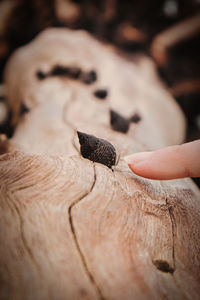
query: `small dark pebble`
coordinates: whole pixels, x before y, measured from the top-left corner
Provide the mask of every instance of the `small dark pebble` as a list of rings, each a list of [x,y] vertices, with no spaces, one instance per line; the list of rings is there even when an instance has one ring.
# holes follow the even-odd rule
[[[29,112],[31,110],[24,104],[22,104],[21,107],[20,111],[20,115],[23,115]]]
[[[45,75],[42,71],[38,71],[36,74],[36,75],[39,80],[42,80],[46,78],[47,77],[46,74]]]
[[[168,262],[161,260],[157,260],[153,261],[153,262],[157,269],[161,271],[166,273],[170,273],[173,274],[174,272],[174,268],[170,266]]]
[[[129,129],[130,124],[130,120],[126,118],[125,118],[116,112],[112,110],[110,110],[110,123],[113,130],[124,133],[127,133]]]
[[[94,83],[97,79],[97,75],[95,71],[93,70],[92,70],[88,72],[83,72],[81,78],[82,82],[86,84],[90,84]]]
[[[81,149],[81,154],[83,157],[88,159],[94,162],[97,162],[105,165],[109,168],[116,164],[116,151],[112,144],[109,142],[103,139],[98,138],[92,135],[88,135],[88,134],[77,131],[79,142],[81,146],[80,151]]]
[[[56,65],[56,67],[55,65],[50,73],[50,76],[67,76],[74,79],[78,79],[80,77],[81,73],[81,69],[78,67],[66,67],[58,65]]]
[[[70,67],[69,70],[69,75],[68,73],[69,77],[70,77],[74,79],[78,79],[80,77],[82,72],[80,68],[78,67]]]
[[[95,91],[94,94],[96,97],[102,99],[102,100],[106,98],[108,94],[107,90],[105,89],[99,89]]]
[[[70,67],[69,69],[69,67],[59,66],[61,65],[57,65],[55,66],[54,66],[49,75],[52,76],[68,76],[69,74]]]
[[[135,113],[131,118],[130,116],[130,121],[134,123],[138,123],[141,119],[141,116],[139,114]]]

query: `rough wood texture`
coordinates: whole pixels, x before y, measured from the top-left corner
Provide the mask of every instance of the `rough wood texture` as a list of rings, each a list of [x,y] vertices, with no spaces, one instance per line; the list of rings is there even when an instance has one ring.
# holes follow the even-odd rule
[[[11,59],[6,69],[5,78],[8,100],[14,114],[13,123],[18,125],[11,141],[0,140],[1,155],[0,160],[0,223],[0,276],[1,280],[0,299],[153,299],[199,299],[200,279],[200,210],[199,191],[190,179],[160,182],[142,179],[132,173],[123,160],[123,156],[130,153],[181,142],[184,135],[184,119],[176,104],[158,80],[152,62],[143,56],[132,63],[118,56],[112,48],[102,45],[83,32],[74,32],[58,29],[52,29],[43,33],[29,45],[17,51]],[[109,140],[115,147],[120,158],[117,166],[112,170],[102,165],[80,157],[76,129]],[[55,64],[67,65],[76,65],[86,71],[93,69],[97,71],[98,79],[93,85],[84,85],[81,81],[67,78],[51,77],[39,81],[36,75],[37,71],[49,72]],[[109,112],[111,108],[128,118],[137,111],[143,119],[137,124],[132,123],[127,135],[113,130],[110,125]],[[101,87],[109,89],[109,97],[103,101],[93,96],[93,91]],[[19,113],[22,102],[31,110],[21,117]]]

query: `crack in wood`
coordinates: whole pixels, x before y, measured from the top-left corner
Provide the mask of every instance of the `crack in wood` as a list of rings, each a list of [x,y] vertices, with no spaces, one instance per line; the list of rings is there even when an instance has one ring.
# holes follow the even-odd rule
[[[69,220],[70,226],[74,241],[76,247],[81,259],[83,265],[87,275],[90,281],[95,288],[99,296],[99,299],[101,300],[105,300],[104,296],[103,296],[101,291],[99,287],[95,281],[94,277],[88,268],[86,260],[80,246],[78,240],[76,233],[75,227],[73,222],[72,213],[72,208],[77,204],[84,199],[93,191],[96,181],[96,172],[95,165],[93,162],[94,178],[93,182],[90,189],[87,193],[86,193],[80,198],[69,206],[68,211]]]
[[[171,206],[167,197],[166,200],[166,204],[168,208],[170,218],[172,227],[172,257],[174,266],[173,267],[174,270],[171,274],[173,277],[174,281],[174,282],[176,286],[179,290],[182,295],[181,294],[182,298],[188,300],[189,299],[188,296],[187,297],[185,293],[183,293],[182,289],[177,281],[175,276],[173,276],[176,268],[175,251],[175,219],[173,211],[174,207],[172,204]]]
[[[167,197],[166,200],[166,206],[168,210],[171,223],[172,233],[172,254],[173,266],[169,266],[171,265],[167,262],[163,260],[157,260],[153,261],[154,265],[161,271],[169,273],[172,275],[173,275],[175,270],[176,270],[175,259],[175,220],[173,212],[173,206],[169,204],[168,199]]]
[[[69,222],[71,230],[75,245],[80,256],[83,265],[87,275],[91,282],[95,288],[99,296],[100,300],[105,300],[100,289],[97,285],[91,272],[90,272],[88,267],[84,256],[81,250],[78,240],[75,230],[75,229],[72,216],[72,209],[75,205],[81,201],[91,193],[95,185],[96,181],[96,172],[95,165],[93,162],[94,178],[94,179],[90,189],[89,192],[86,193],[80,198],[76,201],[71,204],[68,209]],[[70,104],[75,100],[76,94],[77,93],[73,92],[70,101],[65,104],[64,106],[62,118],[64,123],[72,129],[73,133],[73,135],[71,139],[71,142],[74,148],[78,153],[80,156],[80,153],[76,146],[75,141],[75,137],[77,133],[77,129],[76,128],[66,117],[66,113]]]
[[[165,200],[166,206],[168,210],[171,223],[172,237],[172,252],[173,268],[173,272],[170,274],[174,275],[172,274],[174,273],[176,269],[175,256],[175,218],[173,212],[173,207],[174,209],[173,205],[170,204],[168,198],[168,194],[166,190],[165,191],[165,186],[161,180],[160,183],[166,195]]]
[[[172,255],[174,267],[174,271],[176,267],[175,264],[175,220],[173,212],[173,207],[174,206],[170,205],[169,206],[168,199],[166,199],[166,205],[167,203],[170,218],[172,227]]]

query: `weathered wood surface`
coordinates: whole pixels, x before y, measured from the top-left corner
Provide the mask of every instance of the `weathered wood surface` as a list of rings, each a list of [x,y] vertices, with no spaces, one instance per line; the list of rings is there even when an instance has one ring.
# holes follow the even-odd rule
[[[118,56],[112,48],[102,45],[83,32],[73,32],[61,29],[51,29],[43,33],[29,45],[17,51],[11,59],[6,69],[5,78],[8,101],[14,113],[13,123],[17,125],[14,136],[10,142],[1,138],[0,175],[1,198],[0,203],[0,299],[162,299],[200,299],[200,192],[190,179],[168,181],[162,182],[142,179],[132,173],[123,160],[123,156],[135,152],[181,142],[184,136],[184,119],[178,107],[157,78],[153,63],[145,57],[140,57],[134,62],[129,62]],[[115,146],[120,157],[119,162],[113,171],[105,166],[82,158],[79,153],[76,129],[108,140]],[[81,66],[85,71],[92,69],[97,71],[98,79],[96,83],[88,86],[80,82],[64,78],[53,77],[40,81],[35,75],[38,70],[47,72],[56,64]],[[128,118],[137,111],[143,119],[137,124],[132,124],[127,134],[113,131],[110,126],[109,115],[110,107]],[[93,97],[94,89],[108,87],[109,95],[105,101]],[[23,102],[31,111],[20,117],[19,113]]]

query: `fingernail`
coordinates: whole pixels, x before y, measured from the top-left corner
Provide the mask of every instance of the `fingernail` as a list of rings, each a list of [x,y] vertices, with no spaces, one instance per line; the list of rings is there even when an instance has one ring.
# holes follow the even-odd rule
[[[153,152],[139,152],[141,153],[137,153],[127,156],[125,156],[124,159],[127,163],[132,165],[133,164],[141,163],[142,162],[150,158],[150,157],[152,153]]]

